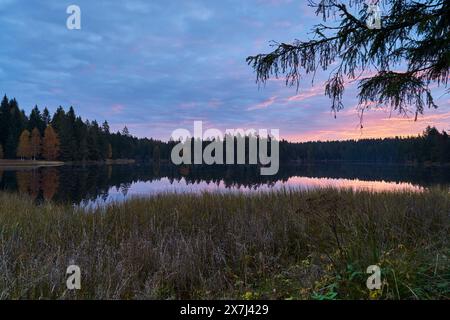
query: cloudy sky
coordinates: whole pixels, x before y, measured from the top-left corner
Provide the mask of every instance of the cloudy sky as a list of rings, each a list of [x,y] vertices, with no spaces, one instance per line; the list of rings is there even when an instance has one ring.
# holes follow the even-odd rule
[[[262,89],[255,84],[255,76],[251,68],[246,65],[245,57],[270,50],[269,41],[289,42],[295,39],[308,39],[310,27],[319,21],[304,0],[126,0],[121,1],[53,0],[34,1],[24,0],[0,0],[0,93],[17,98],[21,107],[28,112],[35,104],[53,111],[60,105],[66,107],[73,106],[82,117],[100,121],[107,120],[115,131],[126,125],[133,134],[168,140],[174,128],[192,129],[194,120],[203,120],[206,126],[223,130],[234,128],[278,128],[283,137],[294,141],[378,137],[417,134],[428,125],[435,125],[441,129],[450,130],[450,98],[439,89],[435,90],[435,97],[440,109],[429,111],[415,123],[412,118],[402,118],[383,110],[366,114],[364,130],[360,130],[358,117],[355,108],[357,102],[355,84],[348,84],[345,96],[345,110],[339,113],[336,120],[330,110],[330,102],[323,94],[323,82],[328,74],[318,74],[313,85],[310,79],[305,79],[297,93],[295,88],[286,88],[281,80],[272,80]],[[81,30],[67,30],[66,25],[66,7],[76,3],[81,9]]]

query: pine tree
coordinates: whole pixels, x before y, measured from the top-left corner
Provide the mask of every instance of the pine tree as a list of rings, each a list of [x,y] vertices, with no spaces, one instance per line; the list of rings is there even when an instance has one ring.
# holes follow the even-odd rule
[[[110,135],[110,127],[108,122],[107,121],[103,121],[105,122],[102,125],[102,130],[104,134],[109,135]]]
[[[3,159],[4,157],[4,153],[2,145],[0,143],[0,159]]]
[[[129,137],[130,135],[129,128],[128,130],[127,126],[125,126],[122,131],[122,135],[127,136],[125,137]]]
[[[57,160],[57,159],[59,155],[59,146],[60,144],[58,136],[51,125],[50,125],[45,129],[44,136],[42,146],[42,154],[45,160],[52,161]]]
[[[160,149],[158,145],[156,145],[153,150],[153,161],[154,163],[159,164],[161,159],[160,160],[161,156],[160,153]]]
[[[418,115],[423,113],[426,108],[436,108],[431,89],[435,87],[441,87],[449,94],[448,85],[450,70],[449,48],[450,44],[450,0],[402,0],[380,1],[354,0],[343,1],[327,0],[310,1],[309,5],[316,9],[316,14],[322,18],[323,22],[313,27],[309,38],[288,43],[273,43],[273,50],[268,53],[251,56],[246,59],[256,73],[256,82],[263,84],[273,77],[283,76],[287,85],[296,85],[298,90],[300,82],[308,73],[314,78],[318,71],[330,72],[324,87],[324,93],[330,98],[332,111],[337,112],[343,108],[343,94],[347,83],[358,80],[358,107],[362,115],[364,110],[380,106],[387,106],[393,111],[403,114],[413,111]],[[379,27],[374,27],[369,21],[374,19],[374,10],[383,12]]]
[[[18,145],[17,150],[17,156],[21,158],[22,159],[27,158],[31,158],[32,154],[32,150],[30,140],[30,133],[28,130],[24,130],[20,136]]]
[[[75,124],[75,134],[77,142],[78,147],[76,155],[76,160],[85,162],[84,161],[88,160],[89,156],[89,152],[87,144],[88,128],[86,124],[82,121],[81,117],[78,117]]]
[[[8,121],[7,125],[9,126],[8,135],[5,147],[5,154],[7,158],[14,158],[17,153],[17,149],[19,138],[24,129],[26,129],[28,120],[26,116],[24,111],[19,109],[19,106],[15,98],[9,101],[9,110]]]
[[[91,160],[100,160],[101,156],[99,145],[99,129],[97,121],[93,121],[88,127],[87,143],[89,158]]]
[[[87,131],[84,136],[81,139],[79,145],[79,159],[84,162],[84,161],[88,160],[89,156],[89,152],[87,138]]]
[[[28,130],[32,131],[36,127],[39,131],[39,133],[43,133],[43,130],[44,132],[46,126],[42,115],[37,105],[32,110],[29,117],[28,126]]]
[[[0,106],[0,142],[4,147],[6,144],[6,142],[9,135],[9,101],[6,95],[5,95],[2,100]]]
[[[60,140],[60,156],[61,160],[66,161],[71,161],[76,158],[76,154],[77,146],[75,134],[74,129],[76,117],[72,106],[67,114],[62,107],[59,107],[53,117],[52,121],[52,125],[55,129],[57,133]]]
[[[44,108],[42,115],[42,119],[44,123],[45,127],[44,128],[44,131],[46,127],[50,124],[51,120],[51,118],[49,110],[46,108]]]
[[[41,151],[41,137],[40,132],[38,128],[34,128],[32,131],[31,136],[31,142],[32,156],[35,161],[40,155]]]
[[[52,127],[57,131],[61,130],[65,117],[65,112],[61,105],[59,106],[53,116],[51,122]]]

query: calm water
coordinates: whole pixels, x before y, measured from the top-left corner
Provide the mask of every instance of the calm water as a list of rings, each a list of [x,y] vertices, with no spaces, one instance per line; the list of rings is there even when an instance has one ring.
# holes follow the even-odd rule
[[[183,193],[216,192],[256,192],[284,188],[311,189],[328,187],[345,188],[356,190],[388,191],[403,190],[419,191],[432,187],[450,189],[450,168],[432,168],[397,166],[323,164],[321,165],[309,165],[283,166],[277,176],[261,177],[257,168],[247,167],[198,167],[192,168],[163,165],[159,166],[143,165],[81,166],[66,166],[55,168],[48,168],[13,170],[0,170],[0,190],[5,190],[29,194],[38,201],[50,200],[83,205],[101,204],[113,201],[121,201],[132,196],[149,196],[160,193],[171,192]]]

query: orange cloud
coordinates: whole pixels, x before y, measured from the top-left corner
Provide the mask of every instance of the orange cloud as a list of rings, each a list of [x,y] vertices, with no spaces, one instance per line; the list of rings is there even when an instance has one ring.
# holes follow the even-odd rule
[[[419,117],[417,121],[414,121],[414,118],[398,117],[390,117],[383,112],[376,111],[366,114],[363,120],[363,129],[359,126],[356,112],[345,115],[332,122],[328,125],[322,127],[331,127],[334,129],[327,129],[310,131],[302,134],[297,134],[282,136],[287,140],[300,142],[305,141],[348,140],[352,139],[357,140],[361,139],[378,138],[416,136],[422,133],[427,126],[434,126],[441,130],[450,130],[450,112],[432,114]],[[337,126],[335,121],[339,122]]]

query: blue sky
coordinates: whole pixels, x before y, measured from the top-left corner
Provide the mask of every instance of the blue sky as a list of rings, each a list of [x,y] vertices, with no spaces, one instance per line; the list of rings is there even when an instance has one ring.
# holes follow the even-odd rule
[[[244,60],[249,55],[270,51],[269,41],[289,42],[295,39],[306,39],[311,26],[319,22],[305,1],[285,0],[175,0],[79,1],[45,0],[41,1],[17,0],[0,0],[0,93],[17,98],[21,107],[28,111],[36,104],[54,111],[60,105],[66,107],[73,106],[82,117],[100,121],[107,120],[115,131],[127,125],[133,134],[167,140],[175,128],[186,128],[192,130],[193,120],[203,120],[207,126],[221,129],[242,128],[278,128],[282,136],[291,140],[339,139],[414,134],[420,132],[428,125],[435,125],[442,129],[450,129],[450,99],[440,90],[436,90],[436,102],[442,107],[437,111],[429,111],[417,122],[392,115],[385,111],[373,112],[367,115],[364,131],[359,129],[359,120],[354,108],[357,103],[355,85],[349,85],[345,97],[346,109],[335,119],[330,110],[329,100],[323,96],[323,82],[328,74],[318,74],[312,87],[310,78],[305,78],[298,94],[294,88],[285,88],[283,81],[271,81],[263,88],[257,88],[253,71]],[[66,7],[76,3],[81,9],[82,30],[67,30],[66,25]]]

